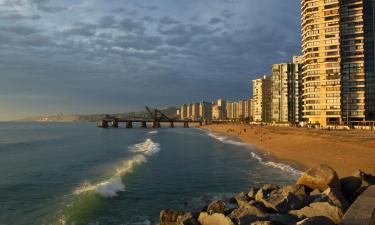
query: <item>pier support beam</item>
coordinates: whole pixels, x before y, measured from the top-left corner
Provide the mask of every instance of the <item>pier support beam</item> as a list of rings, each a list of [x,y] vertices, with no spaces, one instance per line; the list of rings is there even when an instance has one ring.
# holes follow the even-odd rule
[[[147,128],[147,122],[143,121],[145,122],[141,122],[141,127],[143,128]]]
[[[201,120],[199,123],[199,126],[202,126],[203,124],[203,122]]]
[[[107,121],[103,120],[99,121],[98,127],[103,128],[108,128],[108,124]]]
[[[170,127],[173,128],[175,127],[174,124],[173,120],[171,123],[170,121]]]
[[[118,121],[116,120],[112,120],[111,123],[111,127],[114,128],[118,128]]]
[[[184,128],[188,128],[189,126],[189,122],[184,122]]]
[[[133,125],[131,121],[127,121],[126,124],[126,128],[133,128]]]
[[[160,121],[153,121],[153,128],[161,128],[161,126]]]

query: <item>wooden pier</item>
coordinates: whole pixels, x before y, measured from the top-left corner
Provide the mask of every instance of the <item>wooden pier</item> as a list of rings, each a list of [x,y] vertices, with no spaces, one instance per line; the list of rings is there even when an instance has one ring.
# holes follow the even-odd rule
[[[120,128],[118,127],[132,128],[136,125],[138,125],[137,127],[145,128],[149,127],[156,128],[161,128],[163,124],[167,124],[172,128],[179,124],[184,127],[186,128],[190,127],[190,124],[198,124],[201,126],[205,123],[202,121],[188,121],[180,120],[166,121],[150,120],[128,119],[123,119],[112,118],[108,119],[103,119],[99,121],[98,126],[98,127],[103,128]],[[120,125],[123,124],[125,125]]]
[[[193,121],[173,119],[166,116],[160,110],[156,109],[152,110],[146,106],[146,110],[147,110],[151,118],[128,118],[126,119],[122,118],[118,118],[107,116],[106,118],[102,119],[98,122],[98,127],[103,128],[119,128],[120,124],[124,124],[123,127],[129,128],[133,128],[133,125],[137,124],[140,127],[147,128],[150,123],[152,128],[161,128],[161,124],[169,124],[169,127],[174,128],[176,124],[180,124],[187,129],[191,123],[199,124],[201,126],[203,125],[203,121]],[[205,124],[209,124],[206,121]]]

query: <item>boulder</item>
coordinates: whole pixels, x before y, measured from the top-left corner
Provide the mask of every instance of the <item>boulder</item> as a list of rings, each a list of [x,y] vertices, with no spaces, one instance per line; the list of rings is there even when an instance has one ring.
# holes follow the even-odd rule
[[[320,165],[318,166],[310,169],[302,174],[302,176],[298,179],[297,184],[302,184],[312,189],[318,189],[322,191],[323,191],[330,187],[330,188],[340,190],[340,184],[337,173],[330,167],[326,165]]]
[[[262,186],[257,192],[255,196],[255,199],[259,201],[264,198],[268,196],[271,192],[275,190],[280,189],[280,187],[276,185],[270,184],[266,184]]]
[[[307,218],[297,223],[297,225],[335,225],[335,223],[333,221],[326,217],[322,216],[319,216],[315,217]]]
[[[206,212],[201,212],[199,216],[198,220],[201,225],[234,225],[234,224],[229,217],[227,217],[223,214],[219,213],[215,213],[211,215]]]
[[[286,188],[284,189],[278,189],[273,191],[262,199],[259,201],[262,201],[266,207],[270,208],[278,212],[282,213],[286,213],[291,210],[300,209],[308,204],[308,199],[306,195],[297,195],[292,192],[290,188]]]
[[[367,187],[373,185],[375,185],[375,176],[374,176],[370,174],[368,174],[360,170],[358,170],[354,176],[355,177],[357,177],[361,179],[362,183],[362,187],[366,186]]]
[[[229,216],[230,218],[238,224],[248,224],[252,222],[256,221],[260,218],[258,217],[264,217],[266,211],[263,209],[250,204],[246,204],[248,205],[243,205],[236,209],[232,211],[232,212]]]
[[[338,207],[344,212],[349,208],[349,204],[343,195],[339,190],[328,188],[322,193],[325,194],[327,196],[332,204]]]
[[[235,195],[236,204],[239,206],[246,204],[251,200],[248,196],[247,194],[248,193],[243,192],[239,193],[236,197]]]
[[[266,220],[271,221],[275,223],[286,225],[295,225],[296,223],[296,219],[288,214],[268,214],[265,216]]]
[[[313,217],[321,216],[326,217],[333,221],[336,224],[340,221],[343,215],[343,211],[339,208],[327,202],[315,202],[299,210],[293,210],[289,212],[289,214],[299,219],[303,219]]]
[[[340,182],[341,190],[345,198],[351,203],[353,203],[358,196],[356,195],[357,191],[361,188],[362,184],[362,179],[359,177],[351,176],[349,177],[345,177],[340,179]]]
[[[256,221],[258,222],[254,222],[249,225],[284,225],[286,224],[278,223],[280,222],[270,221]]]
[[[308,187],[304,185],[300,184],[293,184],[295,185],[290,185],[283,188],[283,191],[286,192],[293,193],[294,195],[301,196],[308,196],[309,194],[309,193],[313,190]]]
[[[255,197],[259,189],[255,188],[250,188],[249,192],[247,193],[249,194],[247,194],[250,199],[255,200]]]
[[[177,221],[178,217],[183,215],[183,213],[174,211],[169,211],[161,210],[160,215],[160,225],[177,225]]]
[[[199,223],[195,216],[191,213],[187,213],[183,215],[182,215],[177,218],[177,225],[199,225]]]
[[[213,202],[212,203],[208,205],[207,210],[208,214],[220,213],[224,213],[226,207],[226,203],[224,201],[220,200]]]

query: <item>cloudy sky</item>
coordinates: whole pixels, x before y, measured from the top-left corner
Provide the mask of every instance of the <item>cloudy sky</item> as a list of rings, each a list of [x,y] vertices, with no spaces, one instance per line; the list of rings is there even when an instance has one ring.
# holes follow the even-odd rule
[[[231,100],[246,98],[251,95],[250,86],[251,80],[261,75],[270,73],[270,64],[290,61],[292,56],[300,53],[300,6],[298,0],[63,0],[0,0],[0,120],[9,120],[31,115],[63,113],[80,113],[123,112],[142,109],[144,105],[157,106],[170,106],[204,99],[209,101],[221,97]]]

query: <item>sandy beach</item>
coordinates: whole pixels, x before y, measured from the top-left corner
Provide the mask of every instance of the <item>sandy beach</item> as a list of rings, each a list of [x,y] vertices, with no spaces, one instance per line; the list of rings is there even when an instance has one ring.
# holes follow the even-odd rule
[[[247,143],[256,145],[258,149],[270,153],[271,157],[275,157],[280,160],[293,165],[299,169],[303,170],[323,163],[329,165],[337,171],[340,177],[352,175],[359,169],[372,174],[375,174],[375,147],[373,144],[375,141],[375,131],[366,131],[354,130],[350,131],[338,130],[322,130],[302,128],[265,126],[230,124],[221,124],[219,125],[209,125],[201,127],[208,130],[238,137],[243,141]]]

